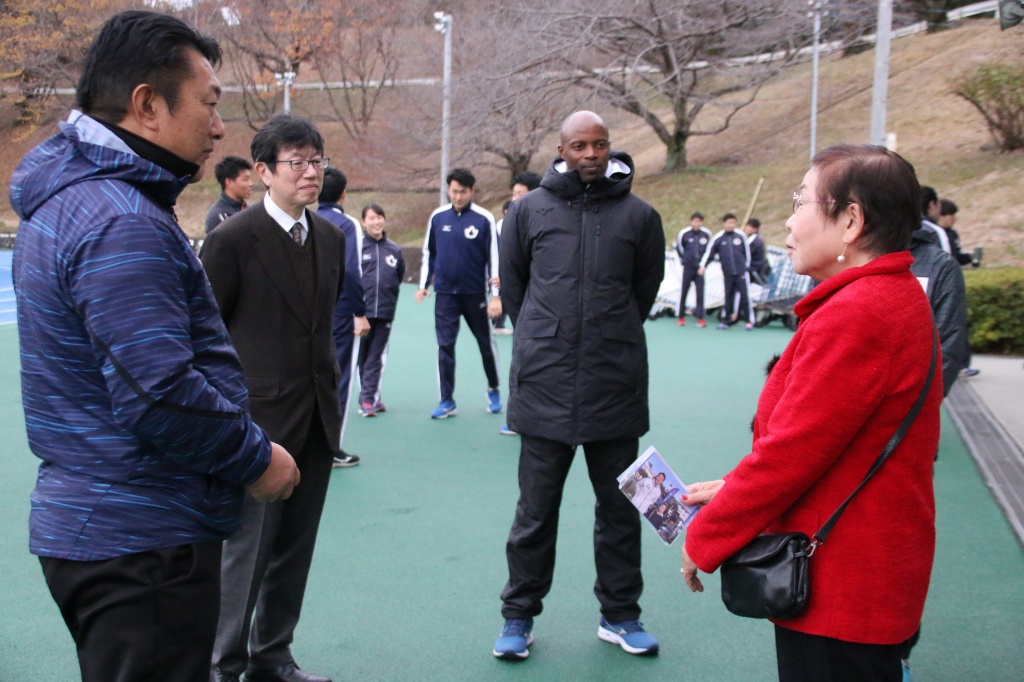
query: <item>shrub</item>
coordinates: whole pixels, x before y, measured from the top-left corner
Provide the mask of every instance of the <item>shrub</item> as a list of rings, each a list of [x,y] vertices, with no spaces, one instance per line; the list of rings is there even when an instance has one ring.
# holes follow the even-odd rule
[[[1024,63],[989,62],[981,65],[963,74],[953,82],[953,93],[970,102],[984,117],[990,131],[998,143],[1000,151],[1009,152],[1024,148]]]
[[[973,352],[1014,355],[1024,355],[1024,268],[995,268],[965,271],[965,278],[970,326],[969,338]]]

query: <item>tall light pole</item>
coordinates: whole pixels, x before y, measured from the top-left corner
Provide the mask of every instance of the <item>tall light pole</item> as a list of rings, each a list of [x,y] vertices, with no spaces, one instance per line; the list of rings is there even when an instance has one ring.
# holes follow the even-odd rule
[[[275,73],[276,82],[278,86],[284,86],[284,105],[283,109],[285,114],[290,114],[291,106],[291,99],[290,95],[291,87],[297,75],[295,71],[288,71],[283,73]]]
[[[871,144],[884,146],[886,142],[886,129],[887,87],[888,83],[890,47],[892,23],[892,0],[879,0],[876,36],[876,51],[872,103],[870,138]]]
[[[818,104],[819,62],[822,0],[807,0],[811,10],[810,15],[814,18],[813,39],[811,111],[810,122],[810,145],[809,156],[812,161],[816,151],[816,123]]]
[[[440,192],[440,204],[447,204],[447,195],[445,179],[448,173],[449,159],[451,80],[452,36],[452,26],[453,20],[452,15],[439,10],[433,14],[435,21],[434,28],[445,36],[444,47],[443,107]]]

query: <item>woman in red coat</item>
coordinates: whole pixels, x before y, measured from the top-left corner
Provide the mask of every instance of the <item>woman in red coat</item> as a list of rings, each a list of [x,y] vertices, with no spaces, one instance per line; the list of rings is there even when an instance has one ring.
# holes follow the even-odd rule
[[[757,407],[752,450],[724,480],[693,485],[689,502],[706,505],[689,526],[683,554],[683,576],[692,591],[703,591],[697,571],[711,572],[761,532],[801,531],[812,536],[860,482],[919,395],[929,368],[934,330],[930,308],[922,286],[911,273],[910,236],[919,223],[919,185],[911,165],[885,148],[862,145],[835,145],[817,154],[795,197],[786,246],[796,271],[822,282],[796,305],[801,325],[766,382]],[[939,438],[942,380],[937,375],[919,415],[897,449],[851,503],[827,539],[810,560],[811,597],[807,610],[795,618],[774,621],[780,680],[901,680],[900,647],[919,628],[934,555],[935,533],[932,469]]]

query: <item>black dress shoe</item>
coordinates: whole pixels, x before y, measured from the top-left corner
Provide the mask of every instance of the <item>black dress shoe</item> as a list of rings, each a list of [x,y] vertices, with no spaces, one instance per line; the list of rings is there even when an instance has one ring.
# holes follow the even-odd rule
[[[302,671],[294,661],[273,669],[260,671],[247,672],[245,676],[246,682],[332,682],[331,678]]]
[[[230,672],[224,671],[216,667],[211,668],[210,682],[240,682],[240,675]]]

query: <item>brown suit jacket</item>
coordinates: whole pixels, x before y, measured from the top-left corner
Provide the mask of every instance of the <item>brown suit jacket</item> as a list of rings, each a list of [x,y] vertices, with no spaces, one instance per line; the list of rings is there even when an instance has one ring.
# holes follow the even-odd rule
[[[340,232],[334,226],[307,209],[306,215],[313,241],[316,269],[316,285],[312,313],[300,294],[281,236],[282,229],[267,213],[262,201],[225,220],[204,242],[201,258],[224,320],[245,371],[253,419],[278,443],[292,453],[299,453],[307,438],[314,409],[318,409],[333,456],[338,452],[341,423],[338,395],[339,371],[332,332],[332,315],[343,281],[345,244]]]

